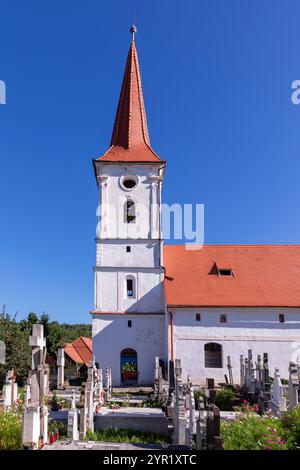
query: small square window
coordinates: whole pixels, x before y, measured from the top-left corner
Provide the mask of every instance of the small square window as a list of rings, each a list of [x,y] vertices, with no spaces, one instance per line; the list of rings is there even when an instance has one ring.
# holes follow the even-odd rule
[[[131,328],[132,326],[132,320],[128,320],[128,327]]]
[[[196,321],[201,321],[201,317],[200,313],[196,313],[195,317],[196,319]]]
[[[284,323],[285,321],[285,315],[283,314],[279,314],[279,321],[280,323]]]
[[[220,316],[220,322],[223,323],[227,323],[227,315],[223,314],[221,315]]]
[[[221,276],[232,276],[232,270],[230,269],[219,269],[218,273],[220,277]]]
[[[126,246],[126,251],[127,253],[131,252],[131,247],[130,246]]]

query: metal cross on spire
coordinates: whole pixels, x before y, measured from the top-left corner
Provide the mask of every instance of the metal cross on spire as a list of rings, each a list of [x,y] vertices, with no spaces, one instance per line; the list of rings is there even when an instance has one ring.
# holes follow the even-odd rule
[[[137,33],[137,29],[135,25],[136,14],[134,14],[133,19],[133,23],[130,29],[130,31],[132,35],[132,39],[134,42],[134,38],[136,31]]]

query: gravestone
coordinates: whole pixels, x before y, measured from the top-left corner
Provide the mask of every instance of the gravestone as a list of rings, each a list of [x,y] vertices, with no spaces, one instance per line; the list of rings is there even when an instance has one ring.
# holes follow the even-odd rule
[[[214,379],[212,378],[206,378],[206,387],[204,387],[208,390],[211,390],[215,388],[215,386]]]
[[[186,407],[188,414],[187,413],[188,422],[188,426],[186,436],[186,444],[190,447],[192,447],[194,443],[194,439],[196,435],[196,425],[195,404],[194,391],[191,382],[190,382],[188,386],[188,388],[186,396]]]
[[[244,387],[245,385],[245,366],[244,359],[243,355],[240,355],[240,387]]]
[[[192,377],[188,376],[186,386],[183,386],[181,361],[176,358],[174,366],[175,372],[174,382],[175,390],[171,394],[171,403],[170,408],[173,426],[173,433],[172,438],[173,444],[186,446],[192,449],[196,447],[197,450],[208,450],[206,449],[216,450],[223,449],[220,431],[220,410],[216,405],[212,404],[205,405],[203,396],[199,397],[198,407],[199,411],[199,416],[197,420],[194,393],[192,382]],[[214,380],[210,379],[206,383],[207,387],[206,392],[214,392]]]
[[[30,399],[27,400],[28,404],[24,408],[23,415],[22,438],[22,442],[24,447],[35,449],[47,442],[48,438],[48,408],[44,404],[46,386],[45,373],[47,376],[49,368],[45,365],[46,351],[46,340],[44,337],[44,329],[43,325],[37,324],[32,325],[32,333],[29,339],[29,344],[32,348],[32,368],[28,375],[29,380],[28,384],[30,387]]]
[[[159,358],[157,355],[155,358],[155,366],[154,377],[154,381],[158,381],[159,379],[159,368],[160,370]]]
[[[65,383],[64,375],[65,359],[64,352],[64,348],[59,348],[57,354],[57,389],[60,390],[64,389],[64,381]]]
[[[93,432],[94,430],[94,362],[90,361],[88,365],[88,375],[86,385],[86,392],[87,412],[87,429]]]
[[[18,389],[17,384],[15,381],[16,377],[15,374],[14,369],[12,369],[7,372],[5,381],[4,390],[4,404],[6,408],[13,408],[18,399]]]
[[[256,371],[256,380],[257,382],[261,382],[263,379],[263,367],[262,362],[261,355],[259,355],[257,356]]]
[[[95,367],[94,370],[94,406],[95,412],[99,406],[101,407],[104,403],[103,381],[102,370]]]
[[[286,405],[286,401],[284,397],[284,393],[282,384],[280,376],[279,369],[275,368],[274,378],[273,383],[271,387],[271,396],[270,407],[275,414],[279,414],[282,412],[287,411]]]
[[[213,404],[215,401],[217,393],[217,391],[215,387],[215,383],[213,378],[206,378],[206,382],[205,395],[207,398],[207,402],[211,404]]]
[[[269,409],[270,405],[271,397],[271,386],[269,378],[268,353],[264,353],[263,356],[263,360],[262,379],[259,384],[258,393],[259,393],[257,401],[260,409],[262,413]]]
[[[212,404],[208,405],[207,416],[207,446],[208,450],[213,450],[215,449],[216,439],[217,437],[217,441],[220,436],[220,411],[219,409],[216,405]],[[220,445],[219,441],[217,445]]]
[[[246,363],[247,365],[246,383],[247,393],[250,395],[254,395],[255,391],[255,382],[256,384],[255,377],[255,372],[252,354],[252,350],[248,349],[248,358]]]
[[[103,405],[104,403],[104,395],[103,378],[103,374],[102,369],[99,369],[99,391],[100,401],[100,405]]]
[[[228,370],[229,380],[230,385],[234,386],[233,376],[231,360],[231,358],[228,354],[227,359],[227,366]]]
[[[292,409],[298,405],[299,399],[299,383],[298,368],[294,362],[290,362],[289,365],[289,378],[288,393],[289,405],[289,409]]]
[[[6,361],[6,346],[4,342],[5,341],[0,340],[0,363],[1,365],[5,365]]]
[[[29,404],[31,399],[31,370],[28,374],[28,379],[27,377],[26,383],[24,387],[24,405],[26,408]]]
[[[179,445],[186,445],[186,428],[187,422],[185,410],[185,399],[183,394],[182,371],[181,364],[180,360],[176,359],[175,362],[175,381],[174,402],[172,408],[173,434],[172,439],[174,444]]]
[[[199,417],[196,426],[196,449],[199,450],[204,450],[206,447],[206,421],[204,400],[202,396],[200,396],[198,404],[199,413]]]
[[[78,411],[76,407],[76,399],[75,390],[72,390],[72,394],[71,407],[68,413],[67,434],[68,438],[75,440],[75,441],[79,439],[78,424]]]
[[[155,357],[154,387],[154,396],[156,400],[163,401],[167,401],[169,394],[169,384],[163,377],[163,372],[159,362],[159,357]]]
[[[84,440],[86,434],[87,428],[87,409],[88,411],[87,402],[86,384],[87,383],[83,382],[81,387],[80,404],[79,402],[80,414],[80,419],[79,438],[80,440]]]
[[[107,400],[109,400],[111,399],[112,389],[112,377],[111,370],[110,368],[106,368],[106,396]]]
[[[206,408],[202,397],[200,397],[199,402],[199,417],[197,422],[196,433],[196,450],[221,450],[223,449],[221,437],[220,432],[220,411],[218,407],[213,404],[209,404]]]
[[[175,367],[174,362],[175,361],[171,360],[169,362],[169,371],[168,369],[169,375],[169,389],[170,395],[175,389]]]

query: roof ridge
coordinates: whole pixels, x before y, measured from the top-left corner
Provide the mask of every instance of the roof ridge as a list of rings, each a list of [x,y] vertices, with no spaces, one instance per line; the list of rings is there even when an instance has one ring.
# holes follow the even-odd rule
[[[270,244],[262,243],[255,243],[241,244],[243,243],[219,244],[208,243],[203,245],[203,247],[215,246],[226,247],[224,246],[234,247],[238,246],[245,247],[252,247],[250,246],[256,247],[254,246],[263,247],[276,246],[287,247],[300,246],[300,243],[268,243]],[[188,244],[186,244],[166,243],[163,243],[165,247],[169,246],[176,247],[197,246],[193,244],[192,243]],[[191,250],[186,250],[189,251],[193,251]]]

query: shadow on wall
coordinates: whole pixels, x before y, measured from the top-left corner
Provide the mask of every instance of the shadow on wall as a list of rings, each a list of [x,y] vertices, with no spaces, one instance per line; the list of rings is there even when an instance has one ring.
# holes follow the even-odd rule
[[[93,337],[93,347],[96,346],[96,349],[93,348],[93,354],[97,355],[101,350],[101,358],[96,358],[101,367],[112,367],[111,363],[113,358],[123,350],[128,348],[136,350],[141,357],[145,356],[153,350],[153,354],[161,357],[164,350],[164,321],[162,316],[158,315],[155,324],[148,319],[143,319],[140,317],[128,320],[127,316],[121,314],[119,318],[111,322],[107,322],[103,329]],[[132,322],[129,328],[129,322]],[[115,323],[118,322],[118,327]]]

